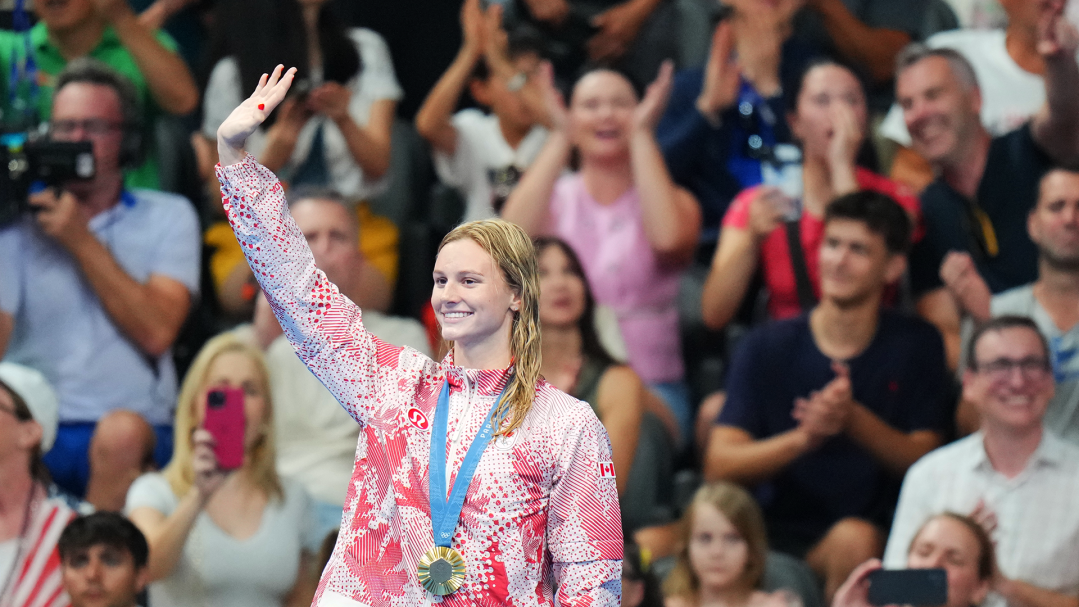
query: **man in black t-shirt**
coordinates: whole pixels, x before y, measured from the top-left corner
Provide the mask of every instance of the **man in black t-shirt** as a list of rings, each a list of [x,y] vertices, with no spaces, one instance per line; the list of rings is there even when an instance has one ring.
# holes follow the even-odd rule
[[[942,342],[934,328],[923,320],[880,309],[884,289],[904,273],[911,226],[903,209],[890,198],[875,192],[859,192],[836,199],[826,210],[824,239],[820,250],[821,302],[807,315],[762,326],[743,339],[730,365],[725,404],[709,439],[704,476],[753,485],[766,517],[772,547],[802,557],[824,579],[827,599],[859,562],[880,556],[903,474],[914,461],[943,442],[951,415]]]
[[[956,367],[959,352],[961,307],[949,287],[958,292],[977,271],[995,293],[1030,282],[1037,277],[1037,250],[1026,234],[1026,216],[1035,203],[1040,177],[1053,166],[1079,164],[1079,70],[1075,59],[1079,35],[1063,16],[1063,1],[1052,0],[1040,23],[1038,48],[1045,66],[1046,104],[1025,126],[993,139],[980,123],[981,96],[972,68],[963,57],[951,49],[931,49],[911,44],[897,59],[896,95],[915,150],[932,165],[938,177],[921,195],[926,235],[911,254],[911,277],[919,312],[944,333],[950,366]]]

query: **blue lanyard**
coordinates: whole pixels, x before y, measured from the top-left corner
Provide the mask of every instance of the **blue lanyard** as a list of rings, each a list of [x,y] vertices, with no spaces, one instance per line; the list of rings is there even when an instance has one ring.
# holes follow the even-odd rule
[[[441,390],[436,408],[431,438],[429,473],[430,502],[432,525],[435,546],[451,547],[452,540],[463,506],[465,494],[470,484],[483,453],[493,434],[491,422],[493,413],[498,407],[505,392],[505,387],[489,411],[477,435],[468,450],[447,499],[446,482],[446,446],[450,388],[448,380]]]

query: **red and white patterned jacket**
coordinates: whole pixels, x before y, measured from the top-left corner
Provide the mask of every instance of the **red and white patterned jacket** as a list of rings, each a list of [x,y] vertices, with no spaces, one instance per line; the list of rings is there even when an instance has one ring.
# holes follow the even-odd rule
[[[338,542],[319,584],[314,604],[324,607],[352,606],[479,605],[547,606],[620,605],[622,547],[620,516],[608,436],[589,406],[540,380],[532,409],[517,432],[488,444],[468,490],[453,544],[468,564],[463,588],[439,600],[420,586],[416,571],[421,556],[433,546],[428,474],[431,431],[438,395],[447,379],[451,386],[447,443],[448,475],[456,476],[468,447],[506,381],[506,371],[481,371],[454,367],[451,356],[439,364],[414,350],[385,344],[364,329],[359,308],[340,293],[315,266],[309,247],[288,211],[277,176],[248,156],[243,162],[217,169],[227,215],[252,268],[296,353],[362,427]]]
[[[35,497],[25,534],[19,539],[18,558],[13,570],[6,574],[10,576],[7,591],[0,587],[0,607],[68,607],[71,599],[63,589],[61,563],[56,544],[64,528],[78,514],[60,498],[46,498],[43,488],[36,486],[34,491],[38,493]]]

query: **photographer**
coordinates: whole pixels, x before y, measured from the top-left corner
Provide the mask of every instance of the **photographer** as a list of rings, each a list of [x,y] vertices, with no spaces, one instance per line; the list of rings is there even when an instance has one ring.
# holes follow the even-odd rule
[[[128,81],[97,61],[82,58],[71,62],[58,79],[52,109],[51,138],[58,141],[91,141],[97,172],[92,179],[65,183],[62,188],[32,188],[29,203],[34,212],[0,230],[0,357],[39,369],[57,389],[60,401],[60,426],[55,446],[45,459],[57,484],[77,495],[82,495],[88,475],[87,450],[97,420],[113,409],[131,409],[156,427],[158,453],[171,453],[171,410],[176,394],[176,382],[170,349],[188,312],[198,284],[199,240],[196,212],[184,198],[169,194],[123,188],[123,168],[137,156],[139,112],[135,89]],[[108,474],[126,474],[121,465],[100,462]],[[103,450],[122,454],[123,449]]]

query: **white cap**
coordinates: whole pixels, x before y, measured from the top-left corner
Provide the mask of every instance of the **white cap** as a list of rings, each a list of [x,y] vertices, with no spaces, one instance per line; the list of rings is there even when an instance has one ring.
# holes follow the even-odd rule
[[[46,453],[51,449],[56,437],[58,422],[58,399],[52,387],[41,373],[31,368],[12,363],[2,362],[0,366],[0,379],[25,401],[34,419],[42,428],[41,453]]]

